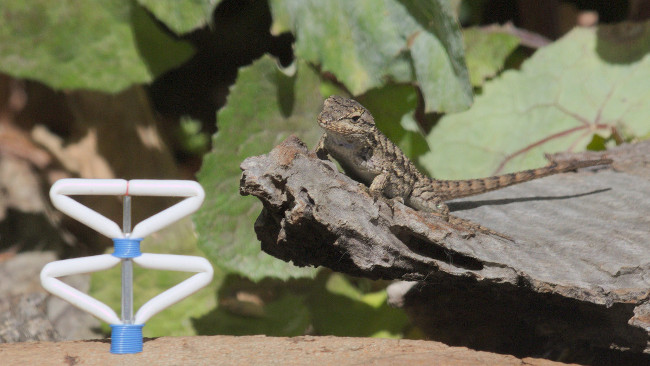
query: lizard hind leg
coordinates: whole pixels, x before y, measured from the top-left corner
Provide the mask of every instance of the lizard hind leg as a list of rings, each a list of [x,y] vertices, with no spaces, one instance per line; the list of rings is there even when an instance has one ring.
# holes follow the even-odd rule
[[[430,197],[415,196],[413,194],[408,197],[407,201],[407,205],[417,210],[435,213],[442,215],[448,221],[449,213],[449,209],[445,202],[441,198],[437,196],[433,195]]]
[[[448,206],[444,203],[443,199],[437,196],[433,196],[427,199],[423,199],[420,197],[412,196],[407,200],[407,205],[418,210],[430,212],[440,216],[451,224],[468,231],[472,237],[476,232],[480,232],[484,234],[495,235],[510,241],[514,241],[511,237],[507,235],[485,227],[479,224],[450,214]]]

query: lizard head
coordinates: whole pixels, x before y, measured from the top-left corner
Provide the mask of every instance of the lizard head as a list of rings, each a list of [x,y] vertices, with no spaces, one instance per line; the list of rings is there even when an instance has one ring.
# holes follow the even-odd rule
[[[356,101],[338,96],[331,96],[324,101],[323,109],[318,118],[319,125],[327,131],[335,133],[339,135],[345,136],[364,135],[372,132],[375,128],[374,120],[369,111]]]

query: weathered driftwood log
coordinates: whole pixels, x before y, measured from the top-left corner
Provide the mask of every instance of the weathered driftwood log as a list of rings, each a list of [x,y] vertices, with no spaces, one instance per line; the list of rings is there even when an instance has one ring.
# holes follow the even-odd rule
[[[248,158],[242,164],[241,194],[257,196],[265,206],[254,227],[265,252],[299,266],[323,266],[356,276],[421,282],[416,286],[393,288],[391,301],[404,307],[430,335],[440,337],[441,322],[448,321],[446,328],[468,333],[489,325],[493,331],[474,340],[454,339],[451,332],[446,332],[448,342],[504,351],[504,343],[517,344],[510,336],[521,338],[521,342],[539,342],[540,338],[562,342],[571,335],[573,342],[587,342],[589,346],[610,347],[650,352],[650,240],[647,235],[650,228],[650,183],[645,175],[606,170],[563,174],[452,202],[450,206],[454,214],[510,236],[514,240],[467,229],[453,220],[447,221],[436,215],[413,210],[396,201],[377,199],[368,194],[367,188],[339,172],[332,162],[320,160],[297,137],[291,137],[266,155]],[[502,329],[511,327],[501,340],[493,335],[496,321]],[[538,348],[533,347],[520,352],[537,352]],[[617,155],[609,153],[617,165]]]

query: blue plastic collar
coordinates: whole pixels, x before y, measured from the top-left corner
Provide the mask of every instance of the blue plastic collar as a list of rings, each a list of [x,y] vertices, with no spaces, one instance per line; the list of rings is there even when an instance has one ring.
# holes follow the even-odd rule
[[[142,254],[140,250],[140,242],[144,239],[140,238],[114,238],[114,252],[112,255],[119,258],[132,258],[140,256]]]
[[[142,352],[143,348],[143,342],[142,329],[145,324],[117,324],[115,325],[110,325],[112,329],[111,336],[111,347],[110,352],[114,354],[130,354]]]

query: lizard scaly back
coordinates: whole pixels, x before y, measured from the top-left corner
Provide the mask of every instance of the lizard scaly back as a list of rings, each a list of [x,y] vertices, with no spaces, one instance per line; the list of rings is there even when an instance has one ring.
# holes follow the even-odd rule
[[[479,194],[554,174],[570,171],[580,168],[611,163],[609,159],[578,161],[553,162],[545,167],[478,179],[458,180],[440,180],[432,179],[422,174],[398,147],[376,128],[373,118],[369,111],[356,101],[338,96],[331,96],[324,103],[324,107],[318,118],[319,124],[325,131],[318,148],[327,152],[338,161],[349,176],[369,186],[371,193],[384,195],[389,198],[401,198],[408,205],[416,209],[447,214],[448,210],[443,201],[451,199]]]

